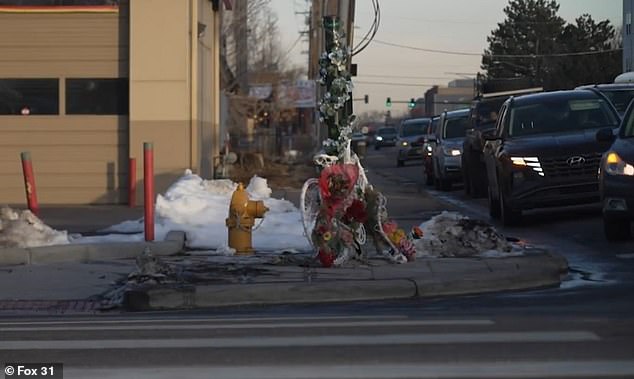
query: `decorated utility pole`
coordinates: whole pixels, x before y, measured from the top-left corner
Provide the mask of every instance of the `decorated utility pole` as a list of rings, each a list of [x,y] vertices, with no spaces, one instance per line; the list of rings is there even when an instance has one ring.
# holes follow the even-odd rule
[[[369,184],[359,158],[351,151],[350,144],[355,118],[345,105],[351,100],[352,86],[351,76],[348,70],[351,54],[340,20],[334,16],[323,17],[323,26],[325,34],[325,51],[319,60],[320,72],[319,83],[326,88],[319,104],[320,121],[326,125],[329,137],[323,142],[323,153],[316,155],[314,161],[321,169],[320,178],[310,179],[304,184],[300,201],[303,220],[306,233],[322,265],[326,267],[343,265],[351,258],[364,258],[367,239],[371,237],[377,251],[393,261],[402,263],[413,260],[416,252],[412,239],[419,238],[422,234],[418,228],[407,234],[387,217],[386,198]]]

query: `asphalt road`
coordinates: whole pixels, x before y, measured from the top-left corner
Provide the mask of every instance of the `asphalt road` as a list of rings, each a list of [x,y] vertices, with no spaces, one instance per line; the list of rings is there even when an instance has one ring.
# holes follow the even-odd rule
[[[634,241],[612,245],[603,239],[600,215],[596,206],[532,212],[522,227],[501,230],[506,234],[554,250],[568,258],[573,272],[560,288],[525,292],[403,301],[299,306],[247,307],[179,312],[138,313],[84,318],[0,318],[0,362],[63,362],[64,378],[477,378],[634,378],[634,259]],[[371,182],[388,195],[388,212],[403,226],[415,225],[444,210],[456,210],[473,217],[488,219],[485,202],[466,199],[458,189],[445,193],[429,191],[422,185],[422,165],[415,162],[397,170],[393,151],[370,151],[364,162]]]

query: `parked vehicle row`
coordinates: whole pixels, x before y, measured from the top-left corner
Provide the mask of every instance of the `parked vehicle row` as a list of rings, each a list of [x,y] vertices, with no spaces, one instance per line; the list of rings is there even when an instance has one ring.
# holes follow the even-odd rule
[[[634,111],[631,106],[624,111],[623,104],[629,104],[634,95],[634,84],[624,85],[588,86],[566,91],[543,92],[538,88],[493,94],[475,99],[469,109],[446,112],[436,117],[404,120],[398,131],[397,148],[397,166],[402,166],[407,160],[423,159],[427,185],[435,184],[438,189],[449,190],[454,183],[463,181],[466,193],[474,197],[487,196],[490,215],[501,220],[504,225],[514,225],[520,221],[524,210],[602,202],[605,234],[609,240],[631,237],[631,223],[634,219]]]

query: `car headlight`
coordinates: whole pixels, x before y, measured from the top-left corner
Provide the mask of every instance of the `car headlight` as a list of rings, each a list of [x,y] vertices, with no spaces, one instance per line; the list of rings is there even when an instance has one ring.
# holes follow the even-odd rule
[[[634,176],[634,166],[625,162],[621,158],[618,154],[614,152],[610,152],[607,157],[605,165],[605,170],[608,174],[615,175],[619,175]]]
[[[406,141],[402,141],[401,144],[403,147],[406,147],[410,144]]]
[[[433,150],[432,146],[430,145],[426,145],[426,147],[425,147],[427,151],[431,153]]]
[[[461,151],[460,149],[452,147],[444,147],[443,145],[442,150],[444,155],[447,156],[460,156],[462,152]]]
[[[383,139],[383,137],[381,136],[376,136],[376,140],[378,141],[382,141]]]
[[[536,157],[510,157],[513,166],[520,167],[528,167],[530,168],[541,176],[544,176],[543,168],[542,168],[538,158]]]

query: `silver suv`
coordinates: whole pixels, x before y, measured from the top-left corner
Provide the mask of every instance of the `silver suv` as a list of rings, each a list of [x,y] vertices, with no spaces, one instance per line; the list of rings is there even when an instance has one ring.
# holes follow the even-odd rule
[[[436,145],[433,152],[432,161],[434,172],[434,183],[438,189],[447,190],[451,189],[452,183],[462,180],[462,168],[461,157],[463,150],[463,143],[466,132],[470,125],[469,109],[465,109],[455,111],[445,112],[441,115],[440,122],[436,134]]]

